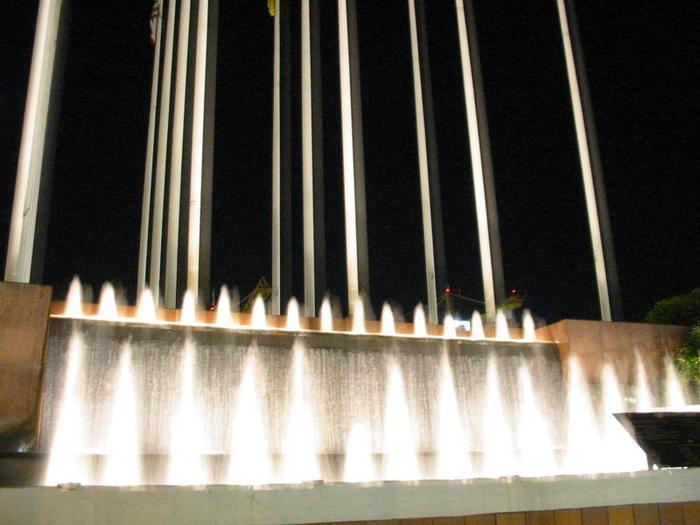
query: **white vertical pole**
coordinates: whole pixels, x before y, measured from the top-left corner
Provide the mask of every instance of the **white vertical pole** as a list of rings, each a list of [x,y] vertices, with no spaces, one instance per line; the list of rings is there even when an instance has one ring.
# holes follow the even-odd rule
[[[351,313],[359,297],[359,279],[356,210],[355,179],[352,108],[348,16],[346,0],[338,0],[339,48],[340,81],[341,103],[341,117],[344,191],[346,254],[348,294],[348,306]]]
[[[170,119],[173,52],[174,44],[175,22],[177,7],[177,0],[169,0],[168,5],[168,17],[164,55],[159,123],[157,156],[156,163],[156,174],[153,204],[153,220],[151,238],[149,285],[156,302],[160,302],[160,281],[163,226],[164,202],[165,184],[167,161],[169,124]]]
[[[435,325],[438,321],[438,315],[436,281],[435,261],[433,241],[433,231],[427,145],[424,106],[420,62],[416,16],[415,0],[408,0],[412,57],[418,153],[421,196],[426,278],[429,315],[429,322]]]
[[[150,220],[150,205],[152,189],[152,178],[155,136],[160,68],[160,55],[162,35],[163,1],[158,6],[158,17],[156,29],[156,40],[154,54],[154,60],[148,134],[142,206],[142,220],[141,225],[137,285],[137,297],[140,297],[145,286],[148,249],[148,235]]]
[[[199,281],[201,221],[201,202],[204,135],[204,120],[206,89],[206,77],[208,30],[208,14],[209,0],[200,0],[198,13],[194,92],[192,144],[189,208],[189,222],[187,256],[187,288],[199,300]]]
[[[190,0],[183,0],[181,6],[177,61],[175,101],[173,124],[171,161],[168,224],[166,260],[165,306],[172,309],[176,306],[179,228],[181,183],[184,131],[184,124],[187,80],[189,33],[191,4]]]
[[[302,0],[301,7],[301,55],[302,75],[301,79],[302,103],[302,143],[303,165],[303,234],[304,256],[304,294],[305,314],[309,317],[315,316],[316,310],[315,300],[316,296],[315,270],[314,189],[313,134],[311,52],[310,0]]]
[[[281,62],[280,58],[281,48],[280,19],[280,3],[285,0],[277,0],[274,19],[273,98],[273,121],[272,176],[272,199],[273,203],[272,218],[272,315],[281,315],[281,79],[280,68]]]
[[[41,0],[39,6],[23,125],[7,252],[5,275],[5,281],[30,282],[44,150],[49,105],[53,80],[56,45],[63,0]]]
[[[495,320],[496,306],[493,266],[492,262],[485,188],[479,131],[475,92],[463,0],[456,0],[456,5],[465,98],[473,178],[476,206],[484,296],[487,318]]]
[[[569,25],[564,0],[557,0],[558,11],[560,22],[570,90],[581,167],[584,186],[584,191],[594,258],[594,263],[602,321],[612,321],[611,308],[600,221],[596,196],[591,158],[587,136],[582,99],[576,68]]]

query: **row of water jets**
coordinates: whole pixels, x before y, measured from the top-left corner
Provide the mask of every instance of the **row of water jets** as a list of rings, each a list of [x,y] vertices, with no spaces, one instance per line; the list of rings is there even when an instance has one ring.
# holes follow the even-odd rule
[[[157,310],[153,296],[149,289],[144,290],[138,300],[135,317],[121,317],[118,310],[115,289],[107,282],[101,288],[97,312],[93,317],[98,320],[113,321],[127,321],[131,320],[143,323],[163,323],[158,318]],[[234,320],[230,295],[225,285],[221,290],[216,309],[215,325],[224,328],[233,328],[242,327],[256,329],[268,329],[265,304],[259,295],[254,302],[249,325],[239,326]],[[522,336],[517,339],[511,337],[508,322],[504,312],[499,309],[496,316],[494,336],[490,340],[532,342],[537,340],[534,320],[530,312],[525,310],[522,317]],[[80,281],[74,277],[67,295],[64,316],[75,318],[84,318],[81,287]],[[197,325],[196,302],[192,293],[188,291],[184,294],[179,323],[189,325]],[[364,304],[359,298],[353,308],[351,333],[360,334],[367,333]],[[286,330],[301,331],[301,320],[299,303],[292,298],[288,303],[286,315]],[[319,313],[320,330],[326,332],[334,332],[334,317],[330,302],[327,297],[322,303]],[[424,307],[419,304],[414,311],[413,322],[414,330],[413,335],[417,337],[429,337]],[[396,335],[395,323],[393,311],[388,304],[384,304],[381,314],[381,335]],[[483,321],[480,312],[474,310],[470,322],[470,338],[476,340],[486,340]],[[444,318],[442,338],[457,338],[457,321],[448,313]]]
[[[553,430],[538,405],[529,368],[524,361],[517,374],[521,400],[515,421],[508,420],[501,396],[498,366],[493,356],[488,359],[486,400],[482,418],[482,442],[475,447],[458,404],[450,362],[446,351],[442,357],[437,423],[436,464],[429,472],[421,468],[416,440],[416,422],[411,418],[401,369],[396,361],[388,361],[382,449],[373,451],[369,427],[355,424],[347,437],[342,478],[344,482],[369,482],[383,480],[457,479],[519,475],[529,477],[646,470],[646,457],[614,417],[631,403],[637,411],[650,410],[654,404],[642,361],[637,360],[636,400],[625,399],[613,367],[607,364],[603,370],[601,413],[597,411],[577,361],[570,362],[567,392],[569,415],[564,446],[554,443]],[[238,485],[291,484],[324,479],[318,448],[319,437],[311,402],[305,395],[305,350],[299,346],[294,349],[291,403],[287,417],[281,467],[275,467],[269,447],[262,398],[258,389],[256,375],[263,372],[255,351],[249,352],[235,397],[230,443],[228,451],[207,451],[202,431],[205,407],[197,406],[195,380],[197,375],[195,345],[186,342],[181,363],[181,383],[171,425],[167,473],[159,484],[194,486],[221,483]],[[73,482],[87,485],[134,486],[145,484],[137,416],[137,397],[130,350],[127,344],[121,352],[111,410],[111,417],[103,449],[84,448],[86,420],[80,388],[86,350],[79,334],[74,334],[70,340],[64,387],[44,481],[45,486]],[[666,404],[680,409],[687,403],[671,363],[667,363]],[[229,457],[225,479],[214,479],[207,467],[206,456],[223,453]],[[95,476],[88,454],[105,457],[101,472]],[[472,462],[474,448],[481,454],[478,463]],[[384,455],[380,468],[374,458],[377,453]]]
[[[418,421],[411,417],[402,368],[394,357],[387,360],[381,446],[374,447],[369,424],[354,424],[345,438],[340,480],[353,483],[389,480],[459,479],[520,475],[530,477],[646,470],[646,457],[612,414],[631,409],[648,412],[657,402],[680,410],[687,402],[671,361],[667,359],[664,399],[655,399],[642,359],[636,355],[636,385],[631,395],[622,389],[612,365],[603,367],[601,397],[595,402],[576,359],[568,362],[566,436],[557,439],[554,422],[548,420],[538,403],[529,364],[523,359],[517,373],[520,402],[514,418],[508,418],[502,395],[498,360],[492,350],[486,366],[486,392],[481,420],[481,439],[476,443],[457,398],[454,375],[447,350],[443,351],[440,361],[439,397],[434,422]],[[215,483],[241,485],[292,484],[326,479],[319,443],[323,429],[318,427],[314,401],[305,394],[309,376],[306,349],[296,343],[293,349],[290,404],[286,415],[282,450],[270,450],[263,398],[257,377],[267,372],[256,350],[249,349],[235,393],[228,450],[207,451],[202,422],[209,407],[198,406],[196,380],[198,376],[196,347],[187,339],[182,352],[179,387],[172,394],[175,399],[167,457],[167,471],[158,484],[199,486]],[[115,375],[110,418],[104,443],[99,449],[86,449],[84,436],[88,418],[83,397],[87,355],[86,346],[79,331],[70,336],[63,386],[43,484],[79,483],[87,485],[135,486],[153,482],[144,475],[143,448],[139,440],[138,401],[131,346],[124,343]],[[416,438],[421,424],[436,425],[435,464],[426,469]],[[215,477],[206,458],[213,454],[226,456],[225,475]],[[89,456],[103,457],[102,467],[96,470]],[[382,323],[384,334],[393,334],[393,328],[388,321]],[[100,316],[107,318],[105,301],[101,301]]]

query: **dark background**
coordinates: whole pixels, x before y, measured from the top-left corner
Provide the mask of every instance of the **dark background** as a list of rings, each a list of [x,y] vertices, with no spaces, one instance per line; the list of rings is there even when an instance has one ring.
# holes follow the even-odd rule
[[[697,27],[700,5],[694,1],[654,2],[576,0],[607,187],[626,318],[638,321],[657,299],[700,286],[699,95],[692,81],[700,52]],[[526,292],[528,306],[546,320],[599,317],[581,179],[555,2],[494,2],[475,0],[493,153],[507,286]],[[106,279],[120,284],[133,301],[138,254],[140,215],[153,54],[148,38],[149,1],[73,0],[63,99],[59,119],[45,276],[60,298],[74,273],[97,288]],[[212,271],[213,285],[237,285],[245,295],[261,275],[270,276],[272,25],[264,0],[221,2],[217,102]],[[376,311],[382,300],[393,300],[407,310],[425,298],[407,2],[358,0],[372,299]],[[481,298],[481,280],[454,3],[448,0],[427,0],[449,279],[465,296]],[[4,260],[38,1],[2,2],[0,14],[0,257]],[[322,1],[328,283],[331,292],[342,297],[345,291],[337,49],[335,1]],[[295,113],[295,291],[302,295],[301,266],[299,119]],[[295,105],[299,104],[297,80],[294,85]]]

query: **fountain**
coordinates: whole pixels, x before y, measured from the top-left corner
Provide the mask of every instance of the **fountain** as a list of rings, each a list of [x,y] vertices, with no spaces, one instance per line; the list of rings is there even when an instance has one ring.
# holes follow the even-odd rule
[[[272,482],[272,475],[261,403],[258,391],[257,370],[257,348],[253,346],[246,357],[243,375],[238,391],[231,433],[230,459],[226,481],[230,484],[245,484],[260,485]]]
[[[321,306],[320,313],[320,326],[322,331],[327,332],[333,332],[333,320],[331,307],[329,299],[326,297],[323,301]]]
[[[138,425],[134,412],[136,402],[133,375],[131,368],[131,350],[127,343],[121,351],[112,406],[112,412],[108,437],[106,443],[106,463],[105,470],[100,482],[101,485],[122,486],[133,486],[142,484]]]
[[[415,308],[413,321],[414,327],[414,335],[418,337],[427,337],[427,328],[425,314],[423,306],[419,304]]]
[[[270,329],[261,297],[256,299],[249,324],[234,322],[227,290],[222,291],[216,313],[209,317],[197,313],[192,295],[186,293],[179,321],[167,321],[155,310],[150,292],[144,291],[133,318],[117,309],[113,287],[103,286],[96,315],[85,315],[80,304],[80,284],[73,282],[64,315],[51,318],[39,448],[49,453],[44,484],[71,483],[110,485],[168,484],[173,485],[266,485],[271,483],[401,481],[513,476],[546,476],[644,470],[644,454],[611,415],[627,409],[627,402],[612,366],[604,368],[602,397],[593,397],[575,359],[567,364],[568,377],[564,379],[557,346],[537,341],[530,315],[524,319],[523,339],[512,340],[502,311],[498,315],[494,337],[486,340],[479,313],[472,315],[472,334],[460,335],[448,315],[442,331],[427,330],[422,306],[416,307],[413,330],[405,334],[397,328],[391,308],[384,304],[378,334],[369,333],[361,300],[356,305],[348,331],[335,331],[328,299],[321,306],[320,330],[303,329],[297,301],[289,302],[285,329]],[[641,409],[654,403],[642,361],[636,356],[636,403]],[[669,400],[680,408],[684,402],[680,384],[667,367]]]
[[[230,295],[226,286],[223,286],[221,290],[216,310],[216,325],[226,328],[231,328],[235,326],[231,315],[231,306]]]

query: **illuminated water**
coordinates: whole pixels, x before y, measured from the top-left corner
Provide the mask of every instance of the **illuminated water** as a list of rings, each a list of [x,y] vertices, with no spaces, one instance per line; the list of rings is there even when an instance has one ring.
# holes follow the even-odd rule
[[[496,315],[496,330],[495,339],[503,341],[510,339],[508,323],[504,312],[499,309]]]
[[[422,307],[415,309],[415,333],[398,337],[391,307],[382,308],[380,336],[366,334],[363,305],[356,304],[351,333],[334,332],[329,301],[321,305],[321,331],[302,331],[298,303],[289,303],[286,330],[268,330],[263,300],[256,300],[249,327],[234,326],[227,291],[222,292],[211,327],[199,322],[192,295],[185,298],[180,323],[154,322],[157,316],[148,291],[139,299],[137,324],[119,318],[113,288],[103,287],[96,319],[52,318],[45,376],[41,447],[50,453],[44,484],[70,483],[113,485],[168,484],[180,485],[297,483],[316,480],[358,482],[381,480],[452,479],[519,475],[533,477],[645,469],[644,456],[611,414],[632,408],[645,409],[663,403],[655,396],[641,359],[636,356],[634,397],[627,399],[611,365],[604,368],[599,394],[592,394],[577,361],[569,363],[568,378],[562,378],[556,345],[534,342],[534,324],[524,327],[523,342],[509,341],[504,317],[496,324],[496,338],[485,340],[480,316],[472,316],[472,336],[460,337],[448,317],[441,337],[429,337]],[[685,403],[682,387],[670,364],[664,395],[678,409]],[[72,286],[66,313],[81,318],[79,282]]]
[[[665,359],[666,388],[665,397],[666,405],[673,409],[681,409],[688,404],[686,398],[684,390],[682,386],[675,367],[670,357],[667,355]]]
[[[333,332],[333,319],[331,306],[328,298],[324,298],[321,306],[320,313],[320,327],[322,331],[329,332]]]
[[[220,293],[219,299],[216,306],[216,325],[229,328],[235,326],[231,313],[231,301],[229,292],[227,287],[223,286]]]
[[[396,335],[394,316],[390,306],[386,302],[383,306],[381,314],[381,334],[386,335]]]
[[[135,408],[137,404],[133,374],[131,367],[131,350],[127,343],[121,351],[119,362],[118,371],[114,379],[116,385],[112,401],[112,412],[108,437],[106,443],[106,467],[99,484],[117,486],[133,486],[142,484],[138,423],[135,412]]]
[[[483,340],[485,337],[483,325],[481,316],[479,312],[475,310],[472,315],[471,320],[471,338],[478,340]]]
[[[289,301],[286,318],[287,320],[286,329],[296,331],[300,330],[300,314],[299,305],[295,298]]]
[[[231,484],[245,484],[260,485],[269,483],[273,480],[269,452],[267,444],[268,438],[265,427],[265,419],[259,391],[259,384],[257,370],[257,348],[252,347],[247,356],[245,362],[243,376],[236,397],[234,417],[232,418],[230,456],[226,481]]]
[[[518,370],[518,382],[521,398],[520,410],[517,419],[517,456],[519,460],[519,473],[524,476],[540,477],[553,475],[557,473],[557,467],[550,425],[540,409],[541,405],[537,397],[533,383],[530,367],[523,359]]]
[[[523,340],[525,341],[532,342],[537,340],[535,329],[535,325],[534,320],[529,310],[525,309],[523,313],[522,320]]]
[[[251,327],[257,329],[263,329],[267,328],[267,324],[266,315],[265,305],[261,297],[259,296],[255,299],[252,312]]]
[[[118,314],[115,290],[111,284],[107,283],[102,286],[99,300],[97,317],[102,320],[113,321],[117,320],[119,316]],[[74,296],[68,299],[75,301]]]
[[[419,304],[415,309],[414,314],[413,322],[414,326],[414,335],[418,337],[423,337],[427,336],[427,327],[425,313],[422,305]]]
[[[452,316],[448,314],[445,317],[443,328],[443,337],[448,338],[457,338],[456,327],[454,320]]]
[[[602,432],[598,425],[596,416],[588,384],[585,380],[578,359],[572,358],[569,364],[569,375],[567,388],[568,412],[568,420],[566,437],[567,442],[563,468],[564,472],[572,474],[579,473],[583,474],[600,472],[606,469],[605,463],[601,457],[602,447]]]
[[[366,329],[365,324],[365,319],[364,304],[362,299],[358,298],[355,303],[353,311],[352,320],[352,332],[358,334],[364,334]]]

